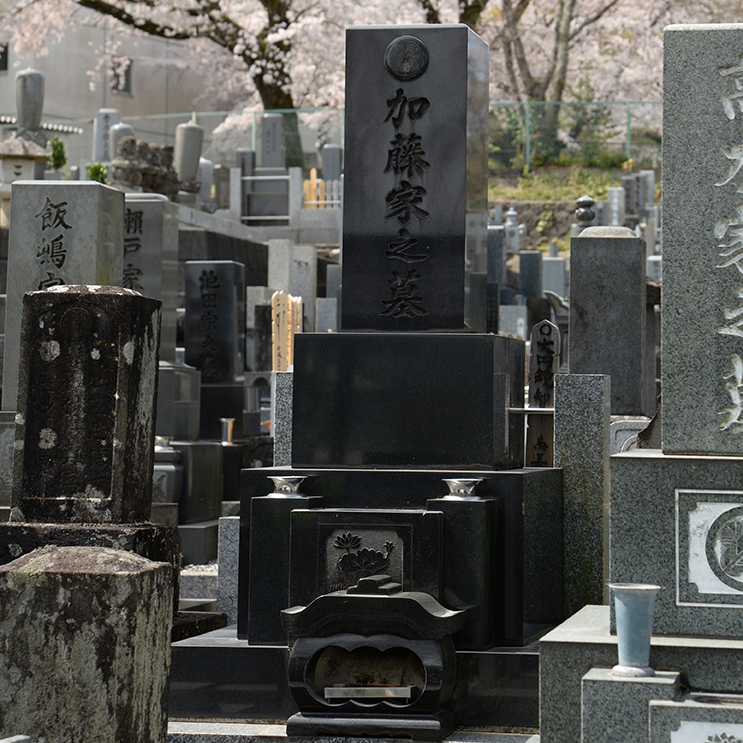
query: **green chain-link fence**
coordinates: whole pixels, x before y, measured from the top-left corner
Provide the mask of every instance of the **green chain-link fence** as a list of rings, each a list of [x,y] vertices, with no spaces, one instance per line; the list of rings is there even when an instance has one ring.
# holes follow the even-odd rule
[[[491,170],[541,165],[545,162],[613,167],[631,158],[638,166],[657,167],[660,161],[661,102],[640,103],[630,102],[512,103],[491,103],[489,122],[489,162]],[[211,112],[125,117],[124,121],[133,126],[137,138],[156,143],[174,143],[176,126],[193,118],[205,129],[203,156],[225,166],[235,166],[237,148],[259,149],[261,111],[243,112]],[[343,146],[344,111],[339,109],[299,109],[278,112],[285,115],[285,146],[288,165],[299,165],[308,169],[320,165],[319,151],[326,142]],[[49,122],[67,127],[77,127],[82,133],[57,132],[65,143],[69,164],[83,166],[93,160],[93,121],[89,120]],[[3,124],[2,129],[12,130],[12,126]]]

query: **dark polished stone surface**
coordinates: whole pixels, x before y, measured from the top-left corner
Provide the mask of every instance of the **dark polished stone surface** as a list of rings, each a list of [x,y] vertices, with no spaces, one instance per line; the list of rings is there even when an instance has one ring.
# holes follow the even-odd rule
[[[292,462],[298,467],[374,467],[447,468],[484,470],[522,466],[524,415],[505,414],[505,408],[523,406],[524,342],[498,335],[358,333],[322,334],[301,333],[295,337],[293,444]]]
[[[299,713],[291,717],[287,723],[287,736],[363,736],[396,738],[397,737],[411,738],[416,741],[440,741],[449,735],[454,731],[454,722],[451,714],[445,711],[435,715],[407,715],[397,718],[360,712],[343,718],[333,714],[322,713],[308,714]]]
[[[338,509],[321,508],[313,510],[295,510],[291,516],[291,556],[289,606],[307,605],[320,595],[348,588],[356,582],[355,570],[363,563],[376,573],[386,574],[402,585],[402,590],[424,592],[441,601],[442,570],[443,522],[441,514],[422,510]]]
[[[447,606],[454,609],[467,608],[466,626],[453,635],[457,648],[484,649],[495,644],[497,619],[502,600],[498,588],[503,576],[498,569],[498,551],[495,536],[497,532],[498,502],[491,500],[455,500],[440,498],[428,501],[428,511],[443,513],[444,537],[447,553],[450,557],[446,562],[443,593]]]
[[[185,363],[202,371],[202,385],[213,383],[232,382],[244,371],[245,307],[245,268],[243,264],[233,261],[187,261],[186,269],[185,304],[186,308],[185,333]]]
[[[169,717],[266,720],[286,720],[298,711],[289,691],[287,667],[290,650],[286,647],[249,646],[247,641],[236,639],[236,630],[234,626],[172,644]],[[478,726],[513,726],[536,727],[538,723],[538,687],[539,653],[537,643],[525,648],[494,648],[484,652],[456,651],[457,675],[450,707],[457,725]]]
[[[453,470],[367,470],[358,469],[328,470],[279,467],[242,470],[242,486],[240,560],[243,565],[249,564],[252,534],[259,533],[263,542],[260,551],[274,555],[269,573],[251,568],[250,579],[259,581],[278,598],[264,611],[257,602],[251,622],[274,622],[272,613],[288,607],[290,603],[280,606],[279,592],[289,600],[282,583],[288,580],[290,504],[286,516],[276,521],[272,538],[265,530],[250,528],[251,498],[266,495],[274,490],[269,476],[307,476],[300,489],[305,496],[322,496],[322,508],[349,509],[425,509],[429,500],[445,496],[449,491],[442,478],[483,478],[476,491],[483,499],[494,499],[498,517],[495,538],[495,578],[493,586],[495,613],[493,642],[502,645],[525,645],[539,632],[563,620],[562,569],[562,471],[550,467],[473,473]],[[247,637],[249,582],[246,570],[240,570],[238,614],[242,637]],[[444,574],[455,575],[457,570],[466,570],[461,554],[444,546]],[[449,603],[445,594],[439,600],[449,608],[460,608]],[[283,634],[276,634],[274,642],[285,642]],[[487,627],[472,632],[487,634]]]
[[[307,509],[322,506],[322,499],[309,497],[292,498],[260,497],[245,502],[245,517],[241,517],[240,562],[238,600],[238,616],[239,636],[246,638],[253,644],[286,644],[286,634],[282,628],[280,612],[289,606],[291,521],[292,509]],[[247,540],[242,526],[249,522]]]
[[[240,440],[244,435],[243,426],[243,415],[245,396],[245,383],[241,380],[236,382],[205,384],[201,385],[200,439],[214,440],[221,441],[221,418],[234,418],[233,437]]]
[[[347,31],[343,286],[342,330],[373,330],[404,331],[465,329],[465,297],[467,292],[466,257],[486,253],[488,46],[465,25],[351,28]],[[427,48],[428,66],[416,77],[398,75],[384,63],[387,47],[402,36],[412,36]],[[485,330],[472,322],[472,330]]]

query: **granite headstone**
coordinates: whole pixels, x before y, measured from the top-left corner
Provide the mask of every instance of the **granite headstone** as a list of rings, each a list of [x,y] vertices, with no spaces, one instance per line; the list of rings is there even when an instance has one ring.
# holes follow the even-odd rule
[[[488,46],[465,25],[431,26],[349,28],[347,34],[346,95],[346,155],[344,187],[343,281],[342,328],[346,330],[412,331],[445,330],[484,329],[484,307],[465,309],[468,280],[466,275],[468,254],[484,250],[487,223],[486,164]]]

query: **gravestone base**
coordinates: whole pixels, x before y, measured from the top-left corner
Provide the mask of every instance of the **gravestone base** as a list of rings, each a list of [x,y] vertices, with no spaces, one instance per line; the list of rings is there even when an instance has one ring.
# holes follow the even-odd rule
[[[609,576],[612,582],[652,583],[663,587],[656,597],[653,627],[653,634],[707,637],[739,637],[743,610],[743,584],[734,553],[728,545],[735,545],[743,520],[743,457],[712,457],[662,454],[659,450],[634,450],[612,456],[610,460],[611,490],[609,513],[609,537],[610,541]]]
[[[388,717],[360,714],[341,718],[335,715],[318,713],[314,714],[297,713],[287,720],[287,736],[301,736],[388,737],[392,738],[399,736],[411,737],[416,741],[440,741],[454,731],[454,721],[451,713],[442,712],[436,715],[408,716],[398,719]]]
[[[0,565],[4,565],[40,547],[51,545],[61,547],[103,547],[132,552],[155,562],[167,562],[173,566],[174,603],[177,608],[179,575],[181,559],[181,540],[177,529],[157,524],[99,524],[93,525],[24,523],[12,522],[0,524]]]
[[[223,447],[218,441],[171,441],[170,446],[181,454],[180,462],[183,469],[183,485],[178,499],[179,505],[179,524],[189,524],[215,520],[220,517],[223,488]]]
[[[233,418],[235,421],[233,429],[233,435],[235,439],[243,438],[243,416],[245,396],[245,385],[242,379],[236,382],[214,383],[202,383],[201,392],[200,439],[221,441],[221,427],[220,418]]]
[[[444,594],[433,596],[449,607],[448,592],[474,603],[484,599],[471,575],[495,576],[484,606],[472,614],[478,618],[460,638],[465,647],[487,642],[493,645],[525,645],[563,619],[562,562],[554,557],[563,553],[562,520],[562,471],[548,467],[472,473],[454,470],[337,469],[331,470],[273,467],[242,471],[240,562],[251,570],[241,570],[238,600],[239,637],[263,644],[286,642],[276,614],[289,603],[306,603],[334,586],[318,577],[325,573],[317,546],[331,537],[332,525],[361,537],[360,547],[368,547],[364,533],[384,528],[395,532],[401,540],[397,548],[408,562],[406,590],[433,591],[435,560],[417,560],[414,547],[416,536],[432,554],[446,555],[442,567]],[[476,493],[484,499],[480,514],[460,505],[457,514],[438,511],[435,503],[449,492],[443,478],[482,478]],[[457,520],[477,525],[472,542],[463,545],[452,536],[444,544],[429,536],[424,523],[437,519],[446,528]],[[302,499],[264,498],[274,490],[270,477],[303,476]],[[494,535],[492,551],[483,543],[487,531]],[[263,527],[253,527],[251,514],[257,514]],[[411,545],[405,543],[404,530],[413,535]],[[294,548],[293,532],[301,533]],[[492,512],[483,504],[492,499]]]
[[[456,333],[345,333],[333,334],[300,333],[295,336],[293,384],[292,462],[297,467],[400,467],[490,471],[523,466],[523,457],[524,415],[504,412],[510,407],[523,407],[525,351],[523,341],[496,335]]]
[[[218,520],[204,522],[179,525],[178,530],[181,536],[183,561],[183,565],[203,565],[217,559],[218,549]]]
[[[661,743],[673,743],[677,740],[681,743],[688,740],[721,741],[734,741],[743,738],[743,694],[709,694],[689,693],[674,701],[651,701],[649,707],[649,728],[651,741]]]
[[[184,364],[176,364],[164,361],[159,362],[156,428],[155,432],[157,436],[186,440],[195,440],[199,439],[200,421],[200,388],[201,371]]]
[[[540,639],[539,697],[540,701],[540,743],[574,743],[581,740],[581,680],[593,667],[611,668],[618,662],[617,636],[610,633],[609,606],[588,605]],[[657,671],[678,671],[685,689],[715,695],[730,692],[743,695],[743,640],[727,639],[652,636],[651,641],[650,666]],[[650,736],[652,743],[671,743],[670,738]],[[703,737],[694,739],[707,740]]]
[[[593,668],[582,678],[581,743],[603,743],[608,740],[614,743],[635,743],[646,740],[648,725],[648,704],[655,700],[674,700],[679,692],[680,676],[678,672],[659,671],[652,677],[635,678],[614,676],[609,668]],[[650,738],[654,742],[660,739]]]
[[[169,712],[170,718],[268,720],[283,723],[297,711],[288,683],[289,646],[249,645],[247,640],[238,639],[236,624],[226,628],[174,643],[172,647]],[[537,727],[539,712],[538,683],[539,665],[538,643],[523,648],[495,647],[485,651],[456,651],[457,674],[450,707],[458,726],[494,726]]]

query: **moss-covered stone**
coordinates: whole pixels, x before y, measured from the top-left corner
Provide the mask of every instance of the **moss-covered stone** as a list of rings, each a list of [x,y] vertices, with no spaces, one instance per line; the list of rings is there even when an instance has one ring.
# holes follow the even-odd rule
[[[123,743],[164,743],[166,739],[170,649],[169,638],[172,613],[172,569],[169,564],[153,562],[133,553],[98,547],[57,547],[47,546],[0,567],[0,738],[21,731],[37,741]]]

